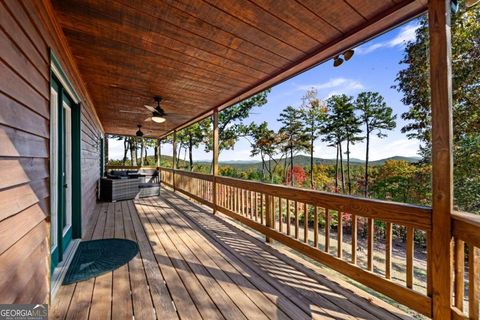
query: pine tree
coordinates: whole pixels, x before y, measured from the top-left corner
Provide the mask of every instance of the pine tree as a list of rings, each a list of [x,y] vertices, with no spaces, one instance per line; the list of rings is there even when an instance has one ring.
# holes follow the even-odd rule
[[[336,166],[336,188],[338,191],[338,162],[340,164],[342,188],[342,192],[345,193],[345,183],[343,163],[343,156],[342,143],[346,141],[347,167],[347,177],[348,193],[351,194],[350,160],[350,145],[360,141],[362,138],[358,136],[361,132],[360,127],[361,122],[355,114],[354,104],[352,102],[352,97],[343,94],[341,95],[334,95],[327,99],[327,106],[329,111],[323,131],[327,136],[322,140],[326,142],[331,146],[335,146],[337,149]]]
[[[376,132],[377,137],[382,138],[387,136],[384,132],[384,130],[393,130],[396,126],[395,120],[397,116],[393,114],[392,108],[388,107],[382,96],[377,92],[362,92],[357,97],[355,104],[356,109],[360,111],[360,119],[365,127],[366,151],[365,162],[364,193],[365,197],[368,197],[368,183],[369,176],[368,172],[369,164],[369,158],[370,136],[372,133]]]
[[[307,135],[309,136],[310,167],[310,185],[311,189],[315,189],[314,180],[314,174],[313,170],[314,164],[314,144],[319,135],[321,135],[322,131],[322,127],[326,119],[327,109],[326,105],[321,100],[317,98],[317,90],[313,88],[306,92],[303,98],[302,109],[302,117]]]
[[[309,144],[309,138],[304,129],[300,110],[288,105],[281,113],[277,121],[281,122],[283,126],[280,128],[279,133],[282,137],[282,148],[284,152],[290,155],[290,168],[289,166],[291,180],[290,182],[293,187],[295,182],[292,174],[293,166],[293,157],[297,152],[308,150]]]

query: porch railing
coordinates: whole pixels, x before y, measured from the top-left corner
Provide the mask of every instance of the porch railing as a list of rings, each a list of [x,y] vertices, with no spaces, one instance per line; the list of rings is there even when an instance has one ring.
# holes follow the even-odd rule
[[[430,246],[432,213],[431,208],[334,194],[311,190],[217,176],[166,168],[160,168],[160,181],[175,190],[236,220],[265,235],[267,241],[275,240],[391,298],[427,316],[432,314],[432,290]],[[461,212],[452,212],[453,254],[452,319],[479,319],[480,289],[480,216]],[[393,262],[393,235],[394,226],[405,229],[404,265]],[[413,237],[420,232],[426,240],[426,260],[423,265],[414,256],[416,244]],[[385,232],[380,248],[375,246],[376,223],[383,223]],[[359,246],[358,229],[360,225],[365,226],[366,236],[365,251]],[[150,167],[106,166],[108,170],[143,169],[154,169]],[[348,245],[344,239],[347,219],[349,232]],[[402,268],[402,278],[395,274],[394,268]],[[418,274],[423,275],[423,283],[418,283]]]
[[[427,316],[431,316],[431,291],[430,262],[425,263],[425,288],[414,286],[414,232],[424,232],[427,240],[431,231],[431,208],[332,194],[323,192],[217,176],[216,180],[216,204],[213,203],[213,176],[211,175],[161,168],[161,181],[167,185],[197,201],[229,216],[265,235],[268,242],[275,240],[317,261],[322,263],[371,288],[386,295],[411,308]],[[392,235],[393,225],[399,225],[406,229],[405,279],[393,278],[392,259]],[[386,230],[383,259],[378,259],[378,249],[374,248],[375,230],[375,222],[383,221]],[[366,255],[359,256],[359,243],[357,237],[357,229],[361,220],[365,222],[367,234]],[[345,248],[344,235],[345,220],[350,219],[350,248]],[[325,221],[324,229],[319,227],[319,219]],[[416,265],[415,270],[423,267]]]

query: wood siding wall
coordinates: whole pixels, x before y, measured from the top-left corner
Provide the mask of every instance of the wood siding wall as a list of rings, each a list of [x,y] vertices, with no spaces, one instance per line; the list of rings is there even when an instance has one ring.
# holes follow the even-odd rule
[[[49,185],[49,177],[50,95],[49,90],[50,68],[49,47],[54,50],[82,101],[81,129],[82,133],[81,151],[82,161],[82,224],[86,225],[96,201],[95,190],[99,172],[99,147],[98,142],[102,131],[90,100],[71,57],[69,50],[57,24],[52,18],[52,11],[49,2],[31,1],[1,0],[0,5],[0,276],[0,303],[37,303],[48,302],[49,294],[49,214],[50,210]]]

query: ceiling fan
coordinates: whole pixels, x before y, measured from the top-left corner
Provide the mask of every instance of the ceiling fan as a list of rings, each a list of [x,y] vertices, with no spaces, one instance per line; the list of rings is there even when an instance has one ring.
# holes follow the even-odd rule
[[[160,103],[162,101],[162,97],[158,96],[155,96],[154,99],[157,103],[157,107],[153,107],[148,105],[144,105],[145,108],[152,112],[152,116],[144,120],[147,121],[152,121],[158,123],[162,123],[166,121],[165,116],[167,115],[163,109],[161,108]]]
[[[137,133],[136,131],[136,136],[140,138],[143,137],[144,134],[141,130],[142,125],[141,127],[141,125],[137,125],[138,129]]]
[[[162,123],[166,121],[166,117],[167,115],[163,109],[161,108],[160,104],[163,98],[159,96],[155,96],[154,99],[156,103],[157,101],[157,106],[153,107],[149,105],[144,105],[145,108],[151,112],[152,112],[152,115],[144,120],[145,121],[147,122],[152,121],[158,123]],[[142,111],[126,110],[121,110],[118,112],[127,113],[143,113]]]

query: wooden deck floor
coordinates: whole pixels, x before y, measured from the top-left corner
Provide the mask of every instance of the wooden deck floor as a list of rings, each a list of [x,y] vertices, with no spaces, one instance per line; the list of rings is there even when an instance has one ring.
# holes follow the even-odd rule
[[[320,275],[316,275],[273,248],[263,243],[220,217],[212,216],[210,212],[163,188],[161,197],[99,205],[98,212],[87,234],[87,239],[111,238],[125,238],[138,241],[141,253],[126,265],[114,271],[89,280],[66,286],[60,288],[51,311],[51,318],[100,319],[160,319],[373,319],[403,319],[408,318],[405,314],[391,307],[382,308],[372,302],[357,295]]]

